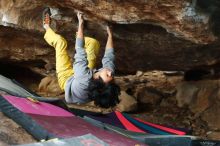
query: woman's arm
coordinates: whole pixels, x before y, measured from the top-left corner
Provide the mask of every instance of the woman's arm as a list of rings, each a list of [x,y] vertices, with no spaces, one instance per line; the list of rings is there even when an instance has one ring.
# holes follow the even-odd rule
[[[107,68],[111,70],[114,75],[115,67],[114,62],[115,58],[113,44],[112,32],[110,27],[108,25],[107,27],[107,32],[108,36],[106,45],[104,57],[103,56],[102,62],[103,68]]]
[[[85,77],[85,75],[87,75],[89,71],[87,57],[84,47],[84,40],[83,27],[84,29],[83,23],[84,25],[83,14],[80,12],[78,12],[77,15],[79,23],[78,28],[78,30],[76,38],[76,42],[75,46],[76,52],[75,57],[74,55],[75,60],[73,68],[74,68],[74,74],[75,78],[78,78]]]

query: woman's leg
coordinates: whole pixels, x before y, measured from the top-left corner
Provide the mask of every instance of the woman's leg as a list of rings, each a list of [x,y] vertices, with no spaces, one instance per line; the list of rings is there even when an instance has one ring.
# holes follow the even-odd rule
[[[94,69],[96,66],[96,61],[99,54],[100,46],[99,42],[95,39],[90,37],[86,37],[84,38],[85,40],[85,46],[84,46],[86,50],[88,63],[88,67],[91,69]]]
[[[54,47],[56,51],[56,68],[58,80],[60,86],[63,91],[65,88],[65,84],[67,79],[74,74],[74,73],[71,62],[66,50],[67,46],[66,40],[61,36],[57,34],[50,28],[49,29],[48,28],[44,37],[48,44]],[[88,65],[88,66],[90,69],[94,69],[96,67],[96,63],[97,57],[99,54],[100,46],[99,42],[95,39],[90,37],[85,37],[85,47],[87,55]]]
[[[74,73],[71,62],[69,55],[68,57],[67,48],[67,43],[65,39],[61,36],[55,33],[51,28],[47,28],[46,31],[45,35],[44,37],[48,44],[54,47],[56,52],[56,70],[58,81],[60,88],[64,91],[67,79],[74,74]]]

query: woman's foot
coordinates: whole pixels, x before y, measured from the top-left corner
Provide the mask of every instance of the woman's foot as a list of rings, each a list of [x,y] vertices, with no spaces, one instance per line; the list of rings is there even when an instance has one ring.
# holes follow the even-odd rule
[[[48,30],[46,29],[50,28],[51,20],[50,16],[51,16],[50,8],[46,7],[48,8],[45,8],[44,12],[43,10],[43,17],[42,15],[43,19],[43,25],[44,29]]]

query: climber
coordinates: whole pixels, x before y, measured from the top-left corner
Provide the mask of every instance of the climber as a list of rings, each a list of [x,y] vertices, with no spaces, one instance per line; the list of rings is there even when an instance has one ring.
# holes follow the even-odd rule
[[[115,84],[113,80],[114,76],[115,67],[114,62],[114,53],[112,35],[111,28],[107,25],[107,31],[108,37],[105,51],[104,56],[102,59],[102,63],[103,67],[98,70],[94,69],[96,62],[96,58],[98,54],[100,45],[96,39],[85,37],[83,32],[84,24],[83,14],[80,12],[77,13],[78,23],[78,31],[76,35],[76,40],[75,47],[76,53],[74,56],[75,60],[72,68],[70,59],[67,53],[67,43],[65,39],[61,36],[57,34],[52,30],[50,26],[51,20],[51,13],[49,8],[46,8],[43,13],[43,26],[46,31],[44,38],[48,44],[55,48],[56,56],[56,71],[59,85],[64,92],[65,90],[65,99],[67,103],[84,103],[93,100],[95,104],[101,107],[107,108],[115,105],[119,102],[118,97],[120,90],[119,86]]]

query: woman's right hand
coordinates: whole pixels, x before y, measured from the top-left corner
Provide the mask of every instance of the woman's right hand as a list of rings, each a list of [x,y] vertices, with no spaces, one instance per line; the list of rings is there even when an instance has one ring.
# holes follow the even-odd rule
[[[84,20],[83,15],[83,13],[79,11],[77,12],[77,16],[79,24],[83,24]]]

